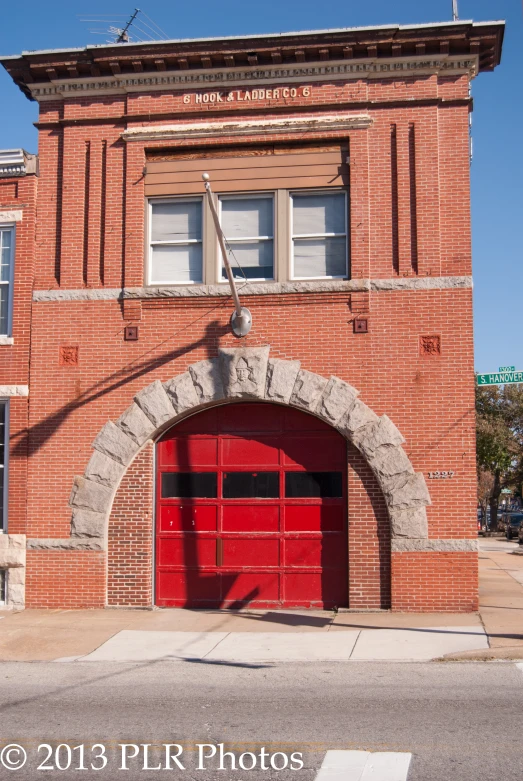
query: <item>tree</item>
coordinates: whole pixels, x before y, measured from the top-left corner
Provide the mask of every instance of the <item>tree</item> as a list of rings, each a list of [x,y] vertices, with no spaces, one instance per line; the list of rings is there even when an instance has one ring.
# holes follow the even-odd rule
[[[523,387],[518,385],[477,387],[476,392],[477,452],[478,484],[481,479],[484,488],[487,479],[483,473],[491,474],[491,486],[488,501],[490,508],[491,528],[495,528],[500,497],[502,488],[507,487],[514,488],[519,486],[523,477]]]

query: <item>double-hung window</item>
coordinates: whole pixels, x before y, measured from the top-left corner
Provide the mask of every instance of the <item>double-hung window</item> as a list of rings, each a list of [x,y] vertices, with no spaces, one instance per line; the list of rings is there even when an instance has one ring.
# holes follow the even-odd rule
[[[220,196],[221,226],[230,248],[230,263],[234,277],[254,280],[274,279],[274,197],[271,193],[261,195]],[[226,272],[222,265],[222,279],[226,279]]]
[[[150,201],[150,237],[149,284],[184,284],[199,283],[203,282],[202,219],[202,198],[197,198]]]
[[[0,336],[9,336],[11,327],[11,312],[12,290],[13,268],[14,246],[14,227],[10,226],[0,226]]]
[[[347,202],[345,192],[293,193],[291,197],[292,207],[292,277],[309,279],[320,278],[343,278],[347,276]]]

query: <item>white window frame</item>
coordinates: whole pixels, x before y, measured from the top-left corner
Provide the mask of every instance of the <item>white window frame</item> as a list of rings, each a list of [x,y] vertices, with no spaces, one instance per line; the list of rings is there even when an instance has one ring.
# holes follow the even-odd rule
[[[14,223],[0,223],[0,231],[10,232],[11,236],[11,245],[9,263],[9,279],[5,282],[0,281],[0,286],[7,286],[8,290],[7,303],[7,325],[5,333],[0,329],[0,336],[12,337],[13,312],[14,280],[14,266],[15,248],[16,232]]]
[[[148,199],[147,250],[148,261],[147,264],[147,272],[146,285],[151,286],[178,285],[186,286],[189,285],[198,285],[205,284],[205,232],[204,227],[205,221],[204,214],[205,204],[203,196],[175,196],[171,197],[153,198]],[[178,201],[186,203],[191,202],[199,202],[201,205],[201,240],[192,239],[175,241],[157,241],[153,242],[151,237],[152,231],[152,208],[154,204],[163,203],[172,203]],[[202,258],[201,281],[187,280],[178,280],[155,282],[152,278],[152,250],[153,246],[189,245],[190,244],[200,244],[202,248]]]
[[[0,533],[7,533],[8,523],[8,487],[9,465],[9,400],[0,398],[0,406],[4,408],[4,446],[4,462],[0,466],[0,482],[3,486],[3,525],[0,523]]]
[[[349,251],[348,230],[349,226],[348,213],[348,193],[346,189],[328,188],[318,188],[311,190],[289,190],[289,207],[290,211],[288,217],[290,229],[289,234],[290,280],[295,281],[322,280],[344,280],[348,279],[349,271]],[[306,234],[294,235],[294,222],[293,218],[294,210],[294,196],[300,196],[313,195],[315,194],[325,195],[328,194],[343,194],[345,205],[344,211],[345,219],[345,233]],[[294,239],[334,238],[335,237],[345,237],[345,272],[343,275],[319,276],[309,277],[295,276],[294,269]]]
[[[272,220],[273,236],[242,237],[238,239],[230,239],[226,236],[226,245],[228,244],[234,252],[234,243],[240,244],[249,241],[255,241],[272,240],[273,244],[273,273],[272,277],[255,277],[246,279],[249,283],[254,282],[269,282],[276,281],[277,277],[277,264],[278,260],[277,249],[277,228],[276,221],[277,217],[276,202],[277,195],[275,191],[267,190],[267,191],[232,193],[217,193],[218,207],[218,214],[221,227],[223,223],[222,216],[222,200],[245,200],[249,198],[263,198],[272,200]],[[228,284],[227,278],[223,278],[222,271],[224,267],[220,247],[216,238],[217,264],[217,278],[220,283]],[[231,261],[231,267],[233,271],[238,267],[233,258]],[[234,276],[237,281],[243,278]]]

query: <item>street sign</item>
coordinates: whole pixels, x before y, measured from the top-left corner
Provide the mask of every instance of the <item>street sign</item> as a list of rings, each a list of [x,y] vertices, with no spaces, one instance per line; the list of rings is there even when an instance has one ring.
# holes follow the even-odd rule
[[[501,493],[504,494],[511,494],[512,492],[512,490],[507,488],[503,488],[502,490],[501,488]]]
[[[477,374],[477,383],[479,386],[490,385],[501,385],[513,383],[523,383],[523,371],[514,371],[513,367],[500,367],[503,369],[509,368],[511,371],[499,371],[498,373],[486,374]]]

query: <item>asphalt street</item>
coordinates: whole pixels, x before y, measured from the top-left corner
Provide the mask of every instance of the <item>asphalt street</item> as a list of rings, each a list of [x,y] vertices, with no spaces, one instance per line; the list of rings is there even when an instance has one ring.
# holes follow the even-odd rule
[[[10,744],[22,745],[29,758],[19,771],[0,769],[0,778],[20,779],[57,778],[162,778],[246,781],[250,778],[313,781],[328,749],[408,752],[413,754],[407,781],[520,780],[523,776],[523,755],[521,748],[523,706],[523,672],[513,663],[301,663],[252,666],[195,662],[152,662],[133,664],[86,662],[58,663],[37,662],[0,664],[1,749]],[[164,744],[179,744],[183,750],[179,755],[184,771],[171,761],[172,769],[167,771]],[[219,753],[206,744],[221,744],[235,755],[236,770],[231,770],[231,757],[224,757],[224,770],[219,769]],[[290,770],[291,754],[303,754],[304,769]],[[255,770],[238,768],[240,754],[255,754],[242,759],[245,767],[256,761]],[[106,766],[101,770],[89,769],[104,764],[97,742],[105,747]],[[56,769],[69,763],[67,750],[61,743],[72,747],[70,769]],[[279,769],[287,757],[287,770],[270,770],[271,757]],[[16,756],[12,752],[3,757],[15,764]],[[198,769],[199,751],[203,752],[202,769]],[[123,751],[128,769],[121,771]],[[82,762],[87,769],[78,774],[76,768]],[[84,743],[84,752],[74,748]],[[39,763],[50,769],[36,769]]]

